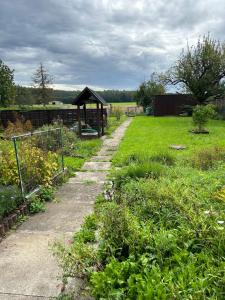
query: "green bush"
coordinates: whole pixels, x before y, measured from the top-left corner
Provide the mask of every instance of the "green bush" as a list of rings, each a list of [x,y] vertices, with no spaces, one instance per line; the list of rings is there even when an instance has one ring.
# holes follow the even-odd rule
[[[44,203],[41,199],[36,196],[32,197],[30,202],[29,205],[29,211],[31,214],[40,213],[38,212],[43,212],[45,211],[45,207]]]
[[[198,105],[194,107],[192,117],[194,125],[197,126],[197,132],[201,132],[205,131],[205,129],[204,127],[207,123],[209,119],[214,117],[215,115],[215,109],[214,105],[210,104],[204,106],[202,105]]]
[[[54,188],[52,187],[42,187],[40,191],[38,197],[39,195],[39,199],[43,202],[49,202],[53,200],[54,198]]]
[[[49,134],[37,135],[36,134],[33,138],[33,142],[35,146],[45,151],[57,151],[59,150],[61,146],[61,142],[60,138],[58,130],[57,132],[52,129],[61,128],[62,133],[63,151],[64,155],[73,156],[74,154],[76,142],[78,141],[76,134],[68,129],[66,126],[62,126],[62,124],[58,123],[56,123],[52,125],[45,125],[40,128],[39,127],[39,131],[46,131],[50,130]]]
[[[6,216],[11,212],[18,207],[18,205],[22,203],[23,199],[22,201],[21,193],[17,186],[6,186],[0,185],[0,219]]]

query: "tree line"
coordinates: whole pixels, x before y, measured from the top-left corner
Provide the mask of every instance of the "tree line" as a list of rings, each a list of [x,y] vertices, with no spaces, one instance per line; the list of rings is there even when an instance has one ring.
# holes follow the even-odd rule
[[[33,83],[33,87],[26,87],[15,84],[14,79],[14,70],[10,69],[1,59],[0,62],[0,106],[6,107],[10,105],[24,105],[43,104],[45,105],[53,101],[57,101],[61,102],[65,104],[71,104],[80,91],[73,91],[55,90],[51,88],[53,81],[53,77],[49,74],[47,70],[41,62],[39,66],[31,78]],[[108,102],[130,102],[134,101],[134,91],[120,90],[106,90],[97,92]]]

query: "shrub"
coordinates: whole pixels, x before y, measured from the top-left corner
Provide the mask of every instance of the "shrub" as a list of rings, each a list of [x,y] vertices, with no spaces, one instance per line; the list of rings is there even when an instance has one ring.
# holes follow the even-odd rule
[[[45,185],[47,186],[52,184],[52,178],[55,174],[59,167],[58,164],[58,158],[56,153],[49,152],[45,152],[38,148],[30,146],[28,143],[24,142],[20,144],[21,162],[21,166],[24,170],[24,182],[30,186]],[[0,166],[1,164],[0,173],[0,183],[7,185],[19,185],[19,180],[14,149],[3,149],[2,153],[0,153]]]
[[[0,189],[0,220],[2,216],[3,217],[7,216],[12,210],[16,209],[17,206],[22,203],[22,199],[21,194],[17,186],[2,186],[1,184]]]
[[[204,127],[207,123],[209,119],[214,117],[215,113],[215,110],[214,105],[210,104],[209,104],[205,106],[201,105],[198,105],[194,107],[192,117],[194,125],[198,126],[197,127],[197,132],[202,132],[205,130]]]
[[[48,186],[49,187],[42,187],[40,191],[39,196],[40,200],[44,202],[49,202],[53,200],[54,198],[54,189],[52,187]]]
[[[32,197],[30,202],[29,205],[29,211],[32,215],[33,214],[40,212],[44,212],[45,211],[45,207],[44,203],[41,199],[36,196]]]
[[[16,160],[15,153],[14,149],[10,148],[5,148],[7,149],[3,149],[1,153],[0,151],[0,167],[1,165],[0,172],[0,184],[9,185],[17,185],[19,184],[19,180],[17,166]]]
[[[117,120],[121,120],[120,119],[123,114],[123,111],[121,107],[117,106],[115,107],[113,107],[111,112],[111,116],[117,117],[116,118]]]
[[[198,151],[192,156],[191,161],[192,166],[203,170],[207,170],[211,168],[215,165],[216,162],[221,161],[225,161],[225,148],[217,147],[212,147],[214,148],[209,148],[203,149]]]
[[[77,137],[75,133],[69,130],[66,126],[62,126],[62,124],[56,122],[52,125],[45,125],[38,129],[44,131],[50,131],[49,134],[37,135],[33,137],[33,141],[34,145],[35,146],[45,151],[57,151],[60,149],[61,145],[60,137],[58,131],[55,131],[52,129],[61,128],[62,132],[63,151],[64,155],[73,156],[75,153],[75,148],[77,140]]]
[[[15,135],[17,135],[22,134],[27,132],[32,131],[33,127],[32,128],[32,124],[30,120],[25,121],[23,118],[17,118],[15,123],[13,123],[9,121],[7,127],[4,132],[4,135],[9,138]]]

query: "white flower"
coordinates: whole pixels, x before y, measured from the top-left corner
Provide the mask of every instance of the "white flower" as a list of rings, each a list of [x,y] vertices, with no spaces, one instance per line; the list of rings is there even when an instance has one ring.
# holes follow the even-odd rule
[[[224,222],[223,220],[218,220],[217,223],[221,225],[225,223]]]
[[[209,213],[210,215],[210,211],[208,210],[204,211],[204,213],[208,215]]]

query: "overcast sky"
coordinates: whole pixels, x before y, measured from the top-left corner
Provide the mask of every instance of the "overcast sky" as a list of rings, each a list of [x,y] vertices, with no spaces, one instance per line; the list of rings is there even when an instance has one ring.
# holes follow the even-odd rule
[[[225,0],[219,0],[125,0],[0,0],[0,58],[11,67],[15,69],[15,82],[22,85],[30,85],[32,75],[41,61],[54,77],[54,88],[73,89],[80,88],[87,85],[99,89],[135,89],[145,79],[149,78],[151,73],[165,71],[173,63],[188,40],[190,44],[195,43],[200,35],[210,32],[214,38],[223,40],[225,36]]]

